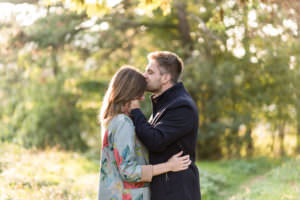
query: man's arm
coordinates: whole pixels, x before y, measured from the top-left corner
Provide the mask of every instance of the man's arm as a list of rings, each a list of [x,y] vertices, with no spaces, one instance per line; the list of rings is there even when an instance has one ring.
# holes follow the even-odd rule
[[[187,106],[184,106],[176,108],[167,111],[159,122],[159,123],[154,126],[147,122],[146,118],[139,108],[131,110],[131,115],[136,129],[136,133],[139,138],[146,146],[150,151],[156,152],[160,152],[165,150],[167,146],[171,144],[189,132],[193,127],[194,121],[193,116],[193,112],[191,108]]]

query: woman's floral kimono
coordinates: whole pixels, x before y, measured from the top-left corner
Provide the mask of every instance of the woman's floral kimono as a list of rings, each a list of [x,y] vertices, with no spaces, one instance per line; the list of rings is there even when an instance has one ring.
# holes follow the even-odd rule
[[[119,114],[112,119],[109,124],[103,139],[103,145],[101,155],[100,187],[99,190],[99,200],[150,200],[150,193],[149,184],[141,182],[141,165],[146,165],[148,162],[148,155],[146,149],[136,137],[133,123],[127,115]]]

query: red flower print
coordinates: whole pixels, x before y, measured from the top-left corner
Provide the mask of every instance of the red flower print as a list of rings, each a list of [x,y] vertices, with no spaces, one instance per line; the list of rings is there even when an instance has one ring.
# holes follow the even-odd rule
[[[126,194],[123,193],[122,198],[122,200],[132,200],[131,194],[128,193]]]
[[[102,149],[103,148],[107,147],[109,143],[108,138],[108,131],[106,130],[104,134],[103,143]]]
[[[119,154],[118,150],[115,148],[114,149],[114,153],[115,159],[118,167],[119,169],[119,167],[122,162],[122,158]]]
[[[133,183],[127,182],[123,182],[124,186],[124,189],[134,189],[144,187],[145,183],[143,182],[131,182]]]

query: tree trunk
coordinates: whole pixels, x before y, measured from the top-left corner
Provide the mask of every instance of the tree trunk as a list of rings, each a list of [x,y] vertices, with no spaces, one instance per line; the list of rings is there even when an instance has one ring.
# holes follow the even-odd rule
[[[177,16],[179,22],[178,25],[178,29],[181,35],[183,46],[189,50],[189,51],[185,51],[187,55],[183,55],[185,60],[187,58],[190,56],[190,53],[188,52],[193,50],[193,43],[192,39],[190,35],[190,26],[188,21],[187,16],[186,8],[187,6],[185,1],[177,0],[176,2],[175,0],[174,6],[176,10],[175,12]]]
[[[232,131],[232,135],[234,138],[234,147],[232,148],[233,150],[233,157],[239,159],[241,156],[241,142],[242,142],[240,137],[239,134],[239,126],[235,126],[237,127],[234,127]]]
[[[253,156],[253,153],[254,149],[252,135],[251,136],[252,132],[252,128],[250,125],[247,127],[246,136],[245,134],[246,140],[246,157],[248,157],[248,158]]]
[[[300,123],[298,120],[297,124],[297,128],[296,139],[297,140],[296,143],[296,154],[300,154]]]
[[[297,110],[297,125],[296,140],[297,140],[296,145],[296,153],[299,154],[300,154],[300,110]]]
[[[276,132],[273,132],[272,134],[272,138],[271,151],[273,153],[275,153],[275,149],[276,137]]]
[[[53,53],[52,51],[51,58],[53,67],[52,65],[52,67],[54,76],[56,77],[58,73],[59,68],[57,59],[57,55],[56,54],[57,50],[56,49]]]
[[[285,128],[285,122],[282,122],[279,127],[279,139],[280,145],[279,154],[280,156],[284,156],[285,154],[284,144]]]

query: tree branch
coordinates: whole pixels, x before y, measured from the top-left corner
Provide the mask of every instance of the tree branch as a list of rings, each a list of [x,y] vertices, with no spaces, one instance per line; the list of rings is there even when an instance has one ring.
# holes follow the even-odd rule
[[[0,0],[0,3],[5,3],[20,4],[24,3],[33,4],[38,4],[39,0]]]
[[[181,35],[183,43],[186,46],[188,46],[189,50],[193,50],[193,43],[192,39],[190,35],[190,26],[187,17],[186,6],[186,2],[182,1],[175,1],[174,6],[176,10],[175,12],[176,12],[179,23],[178,25],[178,29]]]

